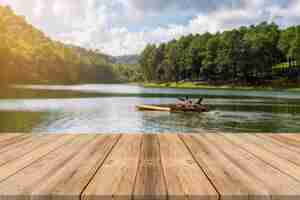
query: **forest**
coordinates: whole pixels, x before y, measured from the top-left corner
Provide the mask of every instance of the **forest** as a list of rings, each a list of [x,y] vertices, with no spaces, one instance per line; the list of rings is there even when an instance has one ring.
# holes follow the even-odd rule
[[[116,71],[117,67],[110,61],[109,57],[95,50],[89,50],[75,46],[67,45],[57,41],[52,40],[41,31],[26,22],[25,17],[15,15],[13,11],[8,7],[0,6],[0,40],[1,44],[0,49],[0,84],[22,83],[65,84],[88,83],[98,83],[96,82],[107,83],[120,81],[120,73]]]
[[[299,83],[300,75],[300,26],[291,26],[283,29],[274,23],[263,22],[259,24],[217,33],[192,34],[160,44],[148,44],[140,55],[136,56],[114,57],[106,55],[96,50],[91,50],[54,41],[41,31],[29,24],[23,16],[18,16],[8,7],[0,6],[0,84],[22,83],[39,84],[67,84],[92,83],[139,82],[145,81],[152,82],[176,82],[185,80],[192,81],[203,81],[214,84],[233,84],[262,85],[274,81]],[[139,59],[139,63],[134,62]]]
[[[300,77],[300,26],[293,26],[283,29],[274,23],[263,22],[259,24],[223,32],[198,34],[191,34],[169,42],[158,45],[150,44],[144,49],[140,57],[140,63],[144,76],[147,81],[154,82],[175,82],[186,80],[203,81],[214,84],[234,84],[261,85],[276,80],[283,80],[297,82]]]

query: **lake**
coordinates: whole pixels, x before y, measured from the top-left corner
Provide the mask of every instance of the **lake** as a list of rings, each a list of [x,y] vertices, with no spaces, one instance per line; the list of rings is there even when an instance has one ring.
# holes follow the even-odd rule
[[[145,88],[134,85],[114,84],[110,85],[97,84],[91,85],[55,86],[38,85],[30,86],[17,85],[2,90],[0,101],[0,132],[53,133],[153,133],[210,132],[263,132],[267,133],[274,132],[300,132],[300,93],[281,91],[250,91],[207,89],[181,89]],[[210,106],[210,112],[201,114],[195,113],[142,112],[136,110],[136,105],[143,104],[162,104],[175,103],[177,98],[187,95],[195,97],[205,96],[204,104]]]

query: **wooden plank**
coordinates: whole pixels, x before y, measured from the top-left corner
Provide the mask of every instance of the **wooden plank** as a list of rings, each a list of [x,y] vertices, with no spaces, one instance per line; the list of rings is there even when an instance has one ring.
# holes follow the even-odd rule
[[[10,139],[16,137],[24,135],[25,134],[11,133],[0,133],[0,142],[4,140]]]
[[[138,164],[141,145],[141,135],[123,135],[106,160],[96,174],[86,189],[82,194],[82,199],[90,199],[94,200],[99,199],[103,199],[107,200],[111,199],[131,199]]]
[[[136,179],[136,183],[133,194],[133,199],[167,199],[167,190],[163,172],[163,169],[161,161],[160,150],[159,143],[157,135],[143,135],[142,145],[141,150],[140,159]]]
[[[79,200],[82,192],[91,180],[97,171],[101,166],[105,159],[119,139],[121,135],[110,135],[102,136],[98,135],[93,141],[87,144],[74,158],[70,160],[50,176],[46,177],[38,186],[33,189],[32,194],[34,196],[43,196],[43,199],[49,199],[62,197],[66,197]]]
[[[12,143],[0,149],[0,152],[1,154],[6,152],[9,151],[15,150],[17,148],[22,147],[27,144],[32,142],[34,138],[40,138],[40,136],[34,135],[30,135],[30,138],[29,136],[28,134],[26,138],[14,143]],[[21,137],[21,136],[22,135],[18,136]]]
[[[0,152],[5,151],[5,148],[8,146],[12,145],[12,144],[20,142],[26,139],[27,139],[33,135],[28,134],[22,135],[17,135],[13,134],[6,137],[3,137],[1,141],[0,139]]]
[[[35,150],[25,155],[20,158],[7,163],[4,165],[0,166],[0,182],[7,178],[8,177],[16,173],[20,170],[31,164],[35,161],[43,157],[49,153],[55,150],[61,146],[73,141],[71,140],[78,136],[72,135],[64,135],[64,136],[60,138],[55,140],[55,141],[50,143]]]
[[[257,136],[273,142],[279,145],[280,146],[284,147],[293,151],[300,152],[300,142],[294,139],[286,137],[281,134],[257,134]]]
[[[223,135],[213,134],[202,134],[200,135],[183,135],[181,136],[207,175],[213,183],[221,196],[221,199],[270,199],[274,200],[291,199],[296,199],[300,197],[300,183],[291,177],[284,174],[246,151],[226,140]]]
[[[11,161],[21,157],[26,154],[32,151],[37,148],[38,148],[55,140],[58,140],[63,135],[46,135],[44,136],[34,136],[17,143],[7,146],[6,150],[1,152],[0,157],[0,166]]]
[[[296,134],[272,134],[271,137],[278,139],[280,141],[282,141],[288,144],[289,145],[300,149],[300,134],[294,135]]]
[[[278,136],[290,138],[290,139],[295,140],[300,142],[300,133],[283,133],[279,134],[271,134],[273,135],[277,135]]]
[[[252,189],[250,187],[254,184],[249,184],[254,181],[248,181],[248,175],[243,172],[239,167],[232,163],[230,159],[212,143],[208,140],[204,138],[204,134],[199,135],[182,135],[180,136],[188,147],[197,161],[211,181],[214,185],[221,196],[221,199],[237,199],[248,198],[249,191],[256,191],[252,194],[267,194],[264,191],[258,192],[256,188]]]
[[[76,137],[69,143],[48,154],[44,157],[38,160],[27,167],[19,171],[19,172],[0,183],[0,196],[11,196],[16,197],[19,199],[24,199],[35,198],[39,199],[43,197],[44,198],[48,199],[48,196],[39,195],[35,195],[35,190],[41,186],[46,180],[55,175],[55,173],[65,165],[72,159],[87,145],[96,137],[93,135],[81,135],[80,137]]]
[[[168,192],[168,199],[203,199],[201,200],[210,199],[217,199],[219,198],[218,194],[204,173],[195,161],[190,153],[184,144],[178,136],[174,134],[166,135],[162,133],[159,137],[162,161],[162,165],[164,170]]]
[[[246,139],[249,139],[249,143],[251,141],[259,145],[266,150],[275,154],[279,157],[283,158],[300,166],[300,152],[295,151],[288,148],[287,149],[288,145],[283,144],[275,142],[271,139],[267,137],[267,138],[260,137],[261,135],[262,134],[256,135],[258,134],[252,135],[254,134],[248,134],[244,136],[248,138]]]
[[[294,140],[300,142],[300,133],[296,134],[278,134],[282,137],[291,138],[289,139]],[[275,135],[277,135],[276,133]]]
[[[249,135],[242,134],[244,135],[230,134],[224,134],[222,135],[231,141],[245,150],[251,153],[257,157],[268,163],[275,168],[276,168],[283,172],[300,181],[300,165],[298,165],[293,162],[291,162],[287,159],[280,157],[281,154],[285,154],[285,156],[291,156],[291,157],[296,159],[296,162],[300,163],[300,154],[295,154],[287,149],[280,148],[280,146],[279,145],[275,145],[259,138],[252,135],[253,136]],[[284,153],[279,151],[282,150],[284,151]]]

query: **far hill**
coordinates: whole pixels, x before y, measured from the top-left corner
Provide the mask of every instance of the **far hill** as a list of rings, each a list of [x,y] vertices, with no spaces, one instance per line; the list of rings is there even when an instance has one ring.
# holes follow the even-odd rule
[[[116,74],[114,74],[113,65],[107,56],[101,53],[74,46],[67,45],[53,40],[41,31],[29,24],[23,16],[18,16],[8,7],[0,6],[0,39],[1,43],[0,50],[0,84],[15,83],[63,83],[68,84],[86,82],[111,82],[116,81]]]
[[[126,55],[122,56],[119,56],[111,57],[111,61],[116,64],[122,64],[133,65],[137,65],[139,62],[139,55]]]

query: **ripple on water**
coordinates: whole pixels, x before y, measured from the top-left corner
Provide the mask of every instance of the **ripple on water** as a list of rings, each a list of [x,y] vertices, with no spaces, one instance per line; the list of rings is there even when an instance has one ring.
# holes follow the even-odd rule
[[[202,95],[215,95],[210,98],[205,98],[204,103],[209,105],[211,112],[199,114],[193,113],[140,112],[135,109],[135,105],[144,104],[167,104],[176,102],[176,98],[160,98],[154,97],[150,98],[138,97],[104,97],[82,98],[36,99],[0,99],[0,132],[37,132],[60,133],[83,133],[87,132],[102,133],[133,133],[142,132],[147,133],[170,132],[216,132],[220,131],[229,132],[300,132],[300,102],[293,99],[300,96],[298,93],[276,92],[258,92],[206,90],[179,90],[180,95],[184,94],[195,93]],[[107,92],[116,93],[120,92],[127,93],[160,93],[170,94],[179,91],[172,89],[146,89],[135,86],[134,87],[114,85],[86,85],[82,86],[27,86],[39,90],[43,90],[47,89],[56,90],[81,90],[86,92],[93,91],[100,93]],[[244,98],[245,93],[249,94],[253,98]],[[274,98],[258,98],[253,96],[265,96]],[[276,98],[274,97],[288,97],[288,99]],[[226,98],[221,95],[229,95]]]

